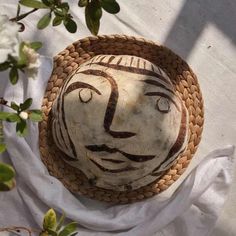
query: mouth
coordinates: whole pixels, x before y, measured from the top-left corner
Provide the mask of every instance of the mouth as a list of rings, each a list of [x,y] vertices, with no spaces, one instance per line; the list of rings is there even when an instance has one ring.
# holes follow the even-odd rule
[[[108,169],[102,166],[95,161],[91,159],[89,160],[94,163],[98,168],[105,172],[116,173],[131,171],[134,171],[139,169],[135,167],[128,167],[130,166],[118,169]]]
[[[128,159],[135,162],[143,162],[151,160],[157,156],[155,155],[138,155],[127,153],[123,151],[116,148],[111,148],[106,145],[107,144],[103,144],[101,145],[89,145],[85,146],[86,148],[87,149],[92,152],[102,152],[115,153],[119,153],[126,157]]]

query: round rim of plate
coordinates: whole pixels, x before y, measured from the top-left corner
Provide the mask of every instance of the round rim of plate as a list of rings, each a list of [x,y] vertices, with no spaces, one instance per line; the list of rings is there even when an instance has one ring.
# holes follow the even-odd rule
[[[203,128],[204,118],[203,99],[196,75],[193,72],[186,62],[168,48],[143,38],[139,38],[123,35],[106,35],[102,36],[94,36],[81,39],[75,42],[54,57],[54,65],[52,73],[47,85],[42,105],[43,120],[39,125],[39,147],[42,160],[51,175],[60,180],[70,192],[81,194],[93,199],[113,203],[122,204],[136,202],[156,195],[170,187],[183,173],[189,164],[199,145]],[[92,186],[88,179],[81,171],[70,165],[63,160],[64,153],[58,149],[53,140],[51,129],[51,110],[54,100],[56,99],[61,87],[70,74],[75,70],[83,63],[89,60],[93,57],[100,54],[109,55],[131,55],[143,58],[158,66],[167,73],[173,84],[176,92],[185,104],[189,114],[188,129],[189,134],[188,141],[185,151],[180,154],[172,166],[160,177],[152,183],[135,190],[119,191],[108,190]]]

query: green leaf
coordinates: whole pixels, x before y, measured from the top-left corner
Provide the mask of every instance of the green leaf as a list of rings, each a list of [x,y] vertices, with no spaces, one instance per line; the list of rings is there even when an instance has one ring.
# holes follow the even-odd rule
[[[16,184],[15,181],[15,179],[13,179],[8,181],[2,182],[0,182],[0,191],[8,191],[14,188]]]
[[[27,110],[32,104],[33,99],[31,98],[29,98],[25,100],[23,104],[21,102],[20,107],[21,111]]]
[[[35,42],[32,42],[29,44],[30,48],[34,49],[35,51],[39,50],[42,46],[43,45],[42,42],[37,42],[39,41]]]
[[[10,67],[10,63],[6,61],[6,62],[1,63],[0,66],[0,71],[2,71],[6,70]]]
[[[63,228],[63,229],[59,234],[59,236],[68,236],[75,232],[77,228],[77,224],[76,222],[72,222],[70,223]]]
[[[6,145],[4,143],[0,143],[0,154],[6,151]]]
[[[87,6],[88,2],[88,0],[79,0],[78,5],[79,7],[83,7]]]
[[[69,236],[74,236],[78,234],[78,232],[76,232],[72,234]]]
[[[77,26],[75,22],[76,21],[74,21],[70,18],[66,18],[63,22],[65,27],[67,30],[68,31],[71,33],[75,33],[77,30]]]
[[[1,162],[0,162],[0,182],[5,182],[11,180],[13,177],[14,179],[15,173],[14,169],[9,165]]]
[[[92,34],[97,35],[99,30],[100,24],[100,19],[102,15],[102,10],[99,2],[96,0],[97,1],[93,1],[86,6],[85,10],[85,14],[86,24]]]
[[[43,117],[42,119],[42,112],[39,110],[30,110],[29,113],[29,119],[35,122],[39,122],[42,121]]]
[[[17,63],[17,62],[16,58],[9,54],[8,57],[9,62],[14,65],[18,64]]]
[[[6,119],[7,119],[9,115],[10,115],[15,113],[5,112],[0,111],[0,120],[2,120],[6,121]]]
[[[16,111],[20,110],[19,109],[19,107],[15,102],[11,102],[11,108],[15,110]]]
[[[20,122],[21,119],[20,118],[18,114],[14,113],[10,114],[6,119],[7,122]]]
[[[47,229],[48,235],[51,236],[58,236],[58,233],[56,231],[49,229]]]
[[[102,11],[100,3],[98,0],[94,0],[90,3],[89,3],[88,7],[90,16],[95,20],[100,20],[102,16]]]
[[[38,30],[39,29],[43,29],[46,28],[49,24],[51,20],[51,12],[50,12],[46,14],[39,20],[39,21],[37,25]]]
[[[26,121],[21,119],[21,121],[16,124],[16,131],[18,136],[23,137],[27,134],[27,126]]]
[[[49,233],[47,231],[44,231],[40,232],[39,236],[49,236]]]
[[[19,58],[17,62],[17,65],[24,66],[27,64],[27,57],[23,50],[23,49],[26,44],[25,42],[21,42],[20,46],[19,47]]]
[[[114,0],[101,0],[101,5],[103,9],[109,13],[114,14],[118,13],[120,11],[120,7],[118,3]]]
[[[64,12],[63,9],[59,9],[57,8],[53,10],[55,11],[54,12],[55,16],[58,16],[63,18],[64,19],[66,14],[68,14]],[[65,14],[64,15],[64,13],[65,13]]]
[[[56,231],[59,231],[61,228],[63,224],[65,219],[65,215],[64,211],[63,211],[58,223],[56,229]]]
[[[42,0],[43,3],[47,6],[51,6],[52,5],[51,1],[47,0]]]
[[[58,16],[56,16],[53,20],[53,26],[57,26],[61,24],[63,19],[62,17]]]
[[[60,4],[60,8],[67,10],[65,11],[68,12],[69,8],[69,4],[66,2],[65,2]]]
[[[9,73],[10,80],[13,85],[15,85],[17,82],[19,77],[17,68],[16,67],[12,67]]]
[[[43,229],[45,230],[52,229],[50,230],[55,230],[56,226],[56,214],[55,212],[52,208],[48,210],[44,217],[43,224]]]
[[[20,120],[20,118],[17,113],[1,112],[0,113],[0,120],[2,120],[10,122],[19,122]]]
[[[28,7],[40,9],[44,8],[48,8],[48,6],[47,6],[43,3],[39,1],[35,0],[20,0],[19,2],[20,4],[25,6]]]

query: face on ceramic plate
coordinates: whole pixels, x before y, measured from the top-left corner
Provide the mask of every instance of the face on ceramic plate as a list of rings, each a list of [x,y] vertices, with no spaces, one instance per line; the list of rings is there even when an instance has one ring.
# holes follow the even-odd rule
[[[172,83],[163,71],[149,62],[138,57],[126,56],[97,56],[79,68],[73,76],[66,82],[54,108],[57,113],[54,120],[54,130],[53,135],[57,146],[68,154],[70,164],[82,170],[89,179],[93,179],[95,185],[103,188],[123,190],[137,188],[152,182],[173,160],[182,149],[186,140],[186,111],[179,98],[174,92]]]

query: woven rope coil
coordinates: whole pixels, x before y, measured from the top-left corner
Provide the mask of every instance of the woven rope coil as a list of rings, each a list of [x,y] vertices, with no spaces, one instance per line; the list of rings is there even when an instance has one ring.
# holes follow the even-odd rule
[[[130,37],[121,35],[106,36],[88,37],[77,41],[58,54],[54,59],[54,66],[52,74],[49,80],[43,101],[42,107],[43,115],[43,120],[39,125],[39,146],[43,163],[47,166],[49,173],[57,178],[71,191],[75,193],[79,193],[98,200],[115,203],[130,203],[154,196],[169,187],[181,176],[187,167],[197,149],[200,142],[204,119],[203,106],[203,101],[197,78],[188,65],[182,59],[167,48],[141,38]],[[92,57],[100,54],[127,55],[132,55],[144,58],[159,66],[168,74],[174,85],[177,93],[182,98],[189,113],[189,140],[186,150],[178,158],[174,165],[159,179],[148,185],[135,190],[123,192],[101,189],[90,185],[87,178],[82,172],[67,164],[63,159],[63,154],[54,144],[51,131],[50,118],[50,112],[52,105],[58,94],[61,87],[69,74],[79,67],[83,63]]]

